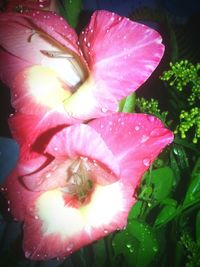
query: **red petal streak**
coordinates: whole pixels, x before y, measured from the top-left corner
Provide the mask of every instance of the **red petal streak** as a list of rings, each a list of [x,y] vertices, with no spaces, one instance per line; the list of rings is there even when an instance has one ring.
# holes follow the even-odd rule
[[[116,104],[116,100],[119,100],[136,90],[139,86],[145,82],[157,66],[161,60],[164,50],[161,37],[156,31],[146,26],[109,12],[105,11],[96,11],[92,16],[91,20],[88,26],[80,36],[80,44],[83,50],[94,80],[98,85],[94,93],[105,108],[113,110],[113,107],[109,104]]]
[[[173,141],[173,133],[164,127],[161,121],[154,117],[143,114],[118,114],[94,120],[88,124],[92,127],[99,133],[106,144],[118,160],[121,170],[121,177],[131,183],[135,189],[138,184],[141,177],[164,148]]]

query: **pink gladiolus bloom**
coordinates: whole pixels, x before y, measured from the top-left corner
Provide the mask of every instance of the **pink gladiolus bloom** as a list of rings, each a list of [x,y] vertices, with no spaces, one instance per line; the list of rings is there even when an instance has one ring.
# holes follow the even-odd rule
[[[146,26],[106,11],[97,11],[92,15],[90,23],[78,37],[72,28],[60,17],[50,12],[37,11],[33,12],[27,11],[22,14],[6,13],[0,15],[0,42],[1,46],[0,55],[0,77],[11,89],[13,107],[21,113],[40,117],[40,130],[46,124],[45,120],[49,117],[53,127],[58,115],[61,122],[69,124],[107,115],[118,110],[118,101],[133,92],[148,79],[161,60],[164,50],[161,37],[158,32]]]
[[[123,114],[119,113],[93,120],[87,124],[76,124],[65,128],[55,134],[46,147],[45,154],[19,165],[6,182],[7,194],[13,216],[18,220],[24,221],[24,238],[23,245],[26,257],[36,260],[40,260],[67,256],[82,247],[116,230],[126,227],[128,212],[136,200],[134,194],[143,174],[149,167],[157,156],[173,139],[173,134],[155,117],[142,114]]]

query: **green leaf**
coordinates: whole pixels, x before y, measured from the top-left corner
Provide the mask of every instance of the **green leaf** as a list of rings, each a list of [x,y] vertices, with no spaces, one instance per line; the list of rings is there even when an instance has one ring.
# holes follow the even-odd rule
[[[193,204],[191,203],[195,203],[199,201],[200,201],[200,158],[198,158],[198,160],[196,162],[194,169],[193,169],[191,177],[192,177],[187,191],[185,197],[183,204],[183,207],[189,206]]]
[[[136,219],[141,213],[143,202],[139,200],[133,205],[133,206],[130,212],[129,213],[129,219]]]
[[[198,211],[196,218],[196,242],[199,247],[200,247],[200,211]]]
[[[60,12],[61,14],[73,28],[76,28],[78,24],[79,18],[80,13],[82,9],[82,1],[80,0],[63,0],[62,3],[62,5],[60,7]]]
[[[199,175],[193,176],[192,180],[187,191],[183,204],[183,207],[189,206],[196,202],[200,201],[200,173]]]
[[[177,161],[173,151],[171,151],[170,154],[170,166],[173,171],[174,175],[174,182],[173,186],[176,187],[180,180],[180,169]]]
[[[123,99],[119,102],[119,112],[123,112],[130,113],[134,111],[135,105],[135,93],[133,93],[127,97]]]
[[[174,174],[171,168],[167,167],[163,167],[152,171],[151,174],[151,183],[153,184],[154,188],[152,195],[154,199],[158,200],[156,201],[161,201],[170,195],[173,186],[174,178]]]
[[[94,253],[94,257],[95,267],[101,267],[105,265],[106,258],[106,254],[104,240],[102,239],[98,241],[97,242],[92,244]]]
[[[123,253],[124,257],[127,261],[129,266],[140,267],[145,267],[152,262],[158,250],[158,245],[157,240],[153,231],[148,225],[137,220],[133,219],[128,223],[126,230],[119,233],[114,237],[113,244],[115,254],[119,254]]]
[[[168,199],[167,203],[170,203],[166,205],[165,205],[161,211],[158,215],[155,221],[154,226],[155,228],[160,227],[166,224],[167,223],[179,213],[179,208],[176,208],[177,204],[177,202],[173,199]]]

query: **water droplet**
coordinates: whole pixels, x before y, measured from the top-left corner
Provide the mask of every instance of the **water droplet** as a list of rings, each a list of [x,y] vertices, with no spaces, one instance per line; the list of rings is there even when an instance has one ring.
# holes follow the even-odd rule
[[[51,177],[51,172],[50,172],[46,174],[45,177],[47,178]]]
[[[179,155],[179,153],[177,149],[175,148],[173,148],[173,151],[175,155]]]
[[[54,149],[53,147],[54,151],[58,151],[58,147],[54,147]]]
[[[107,234],[108,234],[108,230],[106,229],[104,229],[104,233]]]
[[[31,254],[31,252],[27,251],[25,251],[25,257],[28,258],[29,258],[29,257]]]
[[[158,248],[157,247],[153,247],[153,251],[156,252],[158,251]]]
[[[87,45],[88,48],[92,45],[88,42]]]
[[[147,167],[149,167],[151,162],[150,159],[147,158],[143,160],[143,164]]]
[[[141,143],[145,143],[149,138],[150,137],[146,135],[142,135],[141,142]]]
[[[154,122],[155,121],[155,117],[153,116],[148,116],[148,120],[151,122]]]
[[[137,126],[135,126],[135,130],[138,131],[140,130],[140,128],[137,124]]]
[[[105,127],[101,124],[100,127],[102,129]]]
[[[133,246],[131,244],[127,244],[126,246],[127,248],[131,248]]]
[[[74,246],[73,243],[71,243],[67,246],[66,250],[69,252],[72,250]]]
[[[152,130],[150,134],[151,137],[155,137],[160,135],[160,129],[156,128]]]
[[[101,110],[103,113],[107,112],[107,108],[103,107],[102,106]]]
[[[36,214],[34,217],[37,221],[39,218]]]

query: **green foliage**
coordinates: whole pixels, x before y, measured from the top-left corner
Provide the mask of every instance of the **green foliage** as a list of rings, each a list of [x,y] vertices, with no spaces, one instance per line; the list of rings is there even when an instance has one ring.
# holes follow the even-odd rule
[[[188,133],[192,132],[193,137],[192,138],[193,143],[197,143],[200,138],[200,111],[199,107],[200,101],[200,62],[194,65],[186,60],[181,60],[180,62],[170,63],[170,70],[164,72],[161,78],[161,80],[165,81],[173,90],[175,94],[173,94],[177,105],[181,107],[179,111],[179,118],[180,122],[176,127],[175,133],[180,133],[181,138],[186,138]],[[179,99],[178,101],[179,95],[183,102],[179,104]]]
[[[129,96],[123,99],[119,102],[119,112],[130,112],[128,113],[134,112],[135,106],[135,93],[134,93]]]
[[[199,267],[200,265],[200,247],[198,247],[197,243],[193,241],[193,240],[189,234],[187,233],[185,231],[181,237],[181,242],[185,248],[185,249],[187,253],[187,260],[186,267]]]
[[[199,62],[196,66],[186,60],[182,60],[173,64],[174,63],[170,63],[170,65],[171,69],[167,71],[164,72],[162,78],[161,76],[161,80],[167,81],[169,85],[179,92],[183,92],[184,90],[188,90],[188,86],[190,89],[190,95],[188,99],[188,103],[192,105],[194,104],[196,100],[200,100],[200,78],[199,74],[200,66]]]
[[[82,9],[82,1],[80,0],[62,0],[61,2],[62,4],[60,6],[60,12],[61,14],[73,28],[76,28],[78,24],[79,20],[79,16]]]

